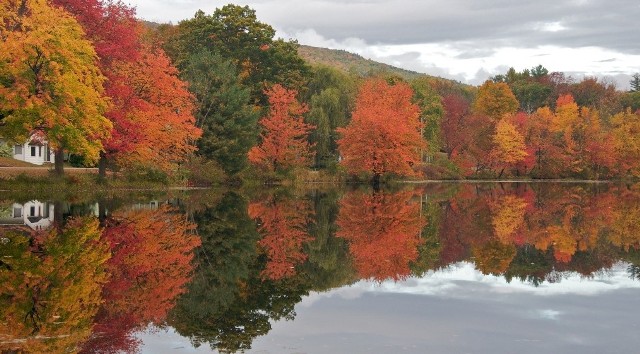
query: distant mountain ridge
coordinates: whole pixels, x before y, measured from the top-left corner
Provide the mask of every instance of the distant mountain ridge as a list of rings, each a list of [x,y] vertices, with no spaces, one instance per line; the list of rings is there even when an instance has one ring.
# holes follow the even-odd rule
[[[345,71],[354,71],[358,74],[363,75],[373,72],[385,72],[395,74],[409,80],[424,76],[433,77],[426,74],[400,68],[368,59],[356,54],[343,50],[332,49],[303,45],[299,45],[298,53],[304,59],[312,64],[321,64],[341,69]]]

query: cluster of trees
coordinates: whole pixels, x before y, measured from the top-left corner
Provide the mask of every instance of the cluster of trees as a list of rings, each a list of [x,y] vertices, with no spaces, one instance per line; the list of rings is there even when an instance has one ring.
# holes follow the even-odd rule
[[[0,325],[1,340],[0,350],[46,353],[78,352],[83,351],[95,353],[135,352],[139,343],[134,334],[152,324],[162,324],[189,282],[193,269],[193,249],[200,245],[200,239],[192,233],[193,225],[185,220],[183,215],[168,207],[164,206],[156,210],[123,210],[98,219],[92,216],[77,216],[56,222],[56,226],[48,231],[3,230],[0,234],[3,244],[0,265],[0,313],[4,319]],[[62,203],[57,203],[55,211],[62,216]]]
[[[169,325],[196,345],[208,345],[223,352],[249,349],[254,338],[269,332],[273,321],[295,317],[295,305],[311,291],[324,291],[366,279],[377,281],[406,279],[461,262],[471,262],[481,272],[534,284],[561,281],[563,274],[576,273],[589,277],[622,261],[629,262],[629,276],[640,280],[640,235],[637,231],[640,191],[635,187],[600,185],[465,184],[461,185],[432,185],[395,191],[314,191],[304,194],[285,190],[267,191],[250,199],[233,191],[203,199],[198,197],[183,202],[187,215],[165,205],[156,210],[117,208],[115,204],[99,217],[75,216],[49,230],[30,232],[4,230],[0,235],[3,256],[0,265],[0,314],[6,319],[0,326],[3,337],[0,349],[48,352],[84,350],[88,352],[134,352],[139,344],[134,334],[150,325]],[[70,208],[69,214],[84,214],[82,208]]]
[[[442,100],[445,113],[442,119],[443,149],[464,175],[481,174],[492,176],[501,176],[506,172],[512,175],[526,175],[542,178],[604,178],[638,176],[637,154],[634,142],[640,118],[640,106],[635,102],[639,96],[638,91],[624,92],[617,91],[613,85],[594,78],[585,78],[577,83],[559,73],[550,73],[542,66],[518,73],[511,68],[506,75],[499,75],[479,87],[474,101],[457,95],[447,95]]]
[[[544,178],[555,177],[603,178],[639,175],[640,169],[634,133],[639,129],[640,76],[634,75],[630,92],[619,92],[613,85],[589,76],[578,82],[560,73],[551,73],[542,66],[520,72],[511,69],[476,88],[426,76],[409,80],[385,73],[353,74],[322,66],[309,67],[297,53],[297,43],[274,38],[276,30],[257,19],[254,9],[229,4],[208,15],[201,11],[176,25],[143,24],[135,18],[135,10],[115,0],[14,0],[3,2],[0,29],[0,134],[14,142],[23,142],[36,130],[44,132],[56,152],[59,173],[64,151],[82,156],[89,163],[98,163],[102,175],[109,164],[122,167],[146,166],[170,172],[181,166],[213,166],[233,177],[246,170],[250,163],[263,172],[278,173],[300,167],[325,168],[334,171],[339,162],[350,175],[366,175],[376,182],[385,174],[439,178],[448,177],[522,175]]]
[[[10,141],[21,144],[37,131],[44,133],[56,155],[56,171],[62,175],[64,152],[82,156],[88,164],[99,163],[102,176],[109,162],[115,162],[122,166],[155,166],[169,172],[186,160],[195,149],[194,142],[200,135],[192,113],[194,104],[185,82],[179,79],[177,71],[162,49],[150,39],[145,28],[134,18],[134,10],[117,1],[103,0],[15,0],[3,2],[1,9],[0,34],[0,119],[2,136]]]
[[[283,189],[248,199],[234,192],[226,193],[217,204],[194,213],[203,246],[196,251],[199,261],[192,282],[170,315],[168,323],[197,346],[209,344],[213,349],[232,352],[249,349],[254,338],[269,332],[272,321],[294,318],[294,305],[311,291],[322,291],[351,284],[361,279],[379,281],[404,279],[447,267],[458,262],[471,262],[482,273],[528,282],[535,286],[547,282],[558,282],[565,275],[578,273],[587,277],[612,267],[620,261],[630,262],[629,276],[638,279],[640,259],[640,234],[633,228],[638,212],[639,189],[598,185],[576,185],[568,188],[564,185],[465,185],[454,186],[435,185],[405,190],[372,192],[368,190],[338,191],[314,191],[310,194],[299,195]]]

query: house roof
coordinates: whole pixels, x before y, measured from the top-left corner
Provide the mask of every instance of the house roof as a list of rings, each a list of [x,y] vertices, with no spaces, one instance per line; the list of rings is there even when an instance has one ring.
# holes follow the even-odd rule
[[[46,135],[42,130],[34,130],[31,134],[28,142],[29,144],[30,145],[41,146],[45,144],[47,142]]]

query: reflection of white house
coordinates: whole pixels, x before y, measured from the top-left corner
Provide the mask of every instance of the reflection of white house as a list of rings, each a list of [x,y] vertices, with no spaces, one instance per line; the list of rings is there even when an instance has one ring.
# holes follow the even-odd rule
[[[11,208],[0,215],[0,225],[25,225],[35,230],[40,230],[49,228],[53,224],[54,218],[54,206],[52,203],[35,201],[31,201],[23,204],[14,203]]]
[[[37,131],[31,135],[28,141],[21,145],[15,145],[13,148],[13,158],[19,160],[34,164],[41,165],[45,163],[53,163],[55,157],[54,153],[50,148],[45,136],[43,132]]]
[[[138,203],[134,204],[129,207],[132,210],[157,210],[161,204],[157,201],[153,200],[147,203]]]

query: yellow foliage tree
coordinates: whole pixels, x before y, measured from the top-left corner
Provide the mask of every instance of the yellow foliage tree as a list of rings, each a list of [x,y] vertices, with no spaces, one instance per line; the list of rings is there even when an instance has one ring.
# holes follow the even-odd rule
[[[611,120],[614,146],[616,153],[619,157],[618,162],[618,170],[624,174],[631,174],[635,176],[640,176],[640,114],[636,113],[632,113],[630,109],[614,115]]]
[[[109,135],[111,124],[103,115],[109,104],[103,93],[103,77],[97,65],[97,56],[90,42],[84,38],[83,30],[76,20],[60,8],[50,6],[46,0],[10,0],[2,2],[0,9],[0,117],[2,121],[2,134],[5,138],[20,143],[26,141],[34,130],[43,130],[56,153],[56,172],[63,174],[63,150],[84,156],[87,161],[96,162],[103,147],[101,141]]]
[[[502,243],[507,244],[512,243],[511,237],[518,228],[523,224],[527,203],[524,199],[513,195],[506,195],[498,201],[493,209],[493,213],[492,222],[496,236]]]
[[[6,350],[33,353],[61,353],[76,352],[81,344],[90,337],[94,317],[101,303],[101,289],[107,278],[105,263],[109,257],[108,245],[101,239],[101,231],[95,217],[71,219],[61,231],[56,230],[29,235],[12,231],[2,236],[10,240],[1,250],[4,267],[0,268],[0,345],[0,352]]]
[[[496,126],[496,131],[493,137],[494,147],[492,153],[493,157],[498,161],[499,165],[506,166],[513,165],[525,159],[527,155],[524,137],[517,130],[515,126],[506,119],[501,119]]]
[[[509,87],[506,83],[497,83],[490,81],[486,81],[482,86],[481,84],[473,107],[476,113],[482,114],[490,117],[493,121],[497,121],[504,117],[507,114],[512,114],[517,112],[519,104],[517,99]]]

